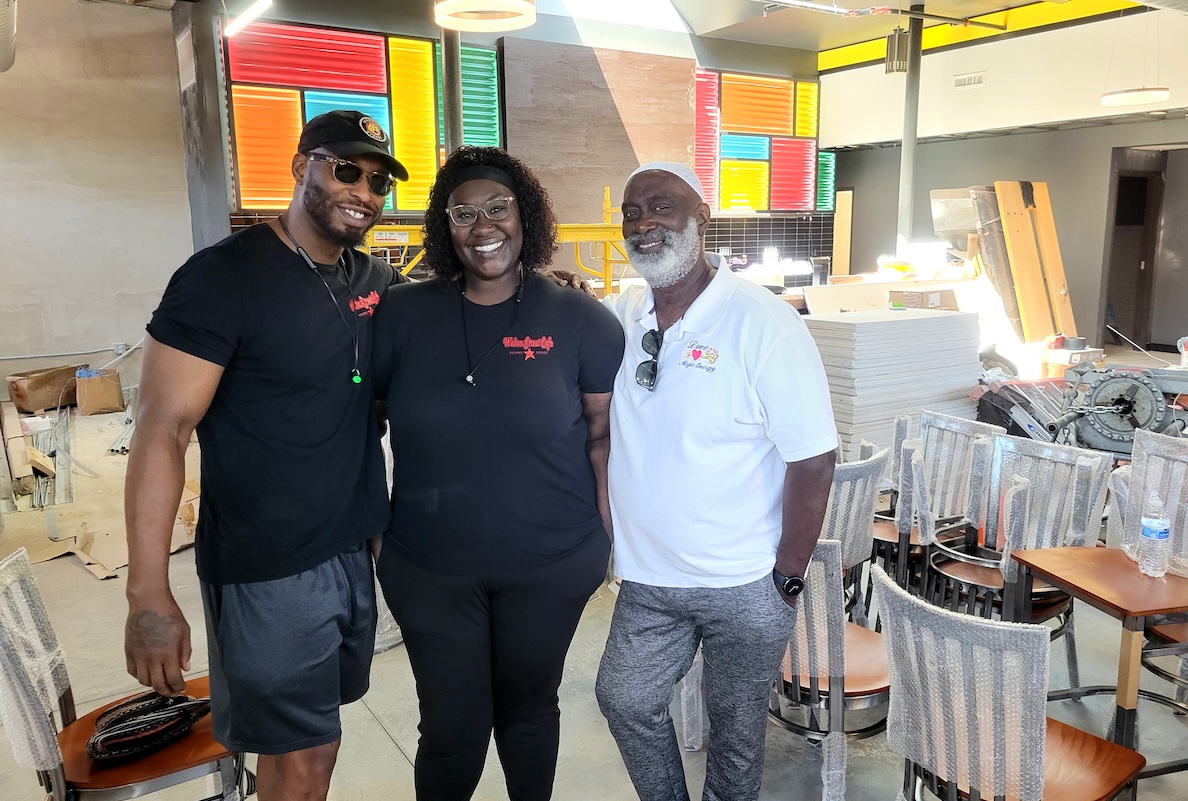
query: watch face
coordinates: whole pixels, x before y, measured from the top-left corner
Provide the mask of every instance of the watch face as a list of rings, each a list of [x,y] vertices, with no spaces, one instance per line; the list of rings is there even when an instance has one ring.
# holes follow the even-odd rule
[[[805,584],[802,578],[796,577],[786,577],[783,583],[782,590],[787,596],[794,596],[799,594],[803,591]]]

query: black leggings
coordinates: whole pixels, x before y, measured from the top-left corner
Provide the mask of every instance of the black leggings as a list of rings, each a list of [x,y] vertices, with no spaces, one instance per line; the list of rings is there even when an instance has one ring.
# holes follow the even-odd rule
[[[423,570],[388,544],[383,549],[376,571],[385,597],[402,632],[416,682],[421,716],[419,745],[415,763],[416,797],[421,801],[468,801],[481,777],[492,729],[511,801],[546,801],[551,797],[558,752],[559,730],[558,690],[567,652],[586,602],[605,576],[609,555],[609,540],[599,531],[567,555],[544,566],[479,577],[459,577]]]

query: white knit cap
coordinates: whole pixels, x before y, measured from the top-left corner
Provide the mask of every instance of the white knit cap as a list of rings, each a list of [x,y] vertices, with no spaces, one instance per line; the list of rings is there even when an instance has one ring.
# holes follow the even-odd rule
[[[704,202],[705,198],[701,183],[693,169],[681,163],[671,162],[654,161],[641,165],[627,179],[628,184],[632,178],[641,173],[651,171],[662,171],[673,175],[685,182]]]

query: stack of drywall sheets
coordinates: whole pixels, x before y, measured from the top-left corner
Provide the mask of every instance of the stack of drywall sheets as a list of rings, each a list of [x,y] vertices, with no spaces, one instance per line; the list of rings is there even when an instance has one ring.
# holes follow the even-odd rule
[[[830,387],[834,415],[844,453],[851,453],[851,444],[866,439],[881,447],[892,446],[894,421],[897,415],[910,415],[915,425],[922,409],[973,419],[977,405],[967,395],[977,385],[980,375],[978,316],[960,312],[907,309],[816,315],[804,318],[821,354]]]

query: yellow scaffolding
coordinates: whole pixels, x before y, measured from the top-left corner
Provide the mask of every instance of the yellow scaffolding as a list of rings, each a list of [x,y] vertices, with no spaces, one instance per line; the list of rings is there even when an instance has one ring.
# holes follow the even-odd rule
[[[565,223],[557,225],[557,242],[562,245],[573,244],[575,262],[580,271],[602,279],[604,295],[618,290],[612,278],[614,267],[629,262],[622,240],[621,224],[613,221],[613,215],[620,211],[610,203],[610,186],[605,186],[603,201],[603,221],[599,223]],[[366,245],[369,250],[400,250],[400,259],[393,264],[406,276],[424,257],[423,249],[409,261],[407,257],[409,248],[423,246],[423,233],[420,225],[379,224],[368,233]],[[598,269],[587,266],[582,257],[582,245],[589,245],[589,258],[600,264]]]

